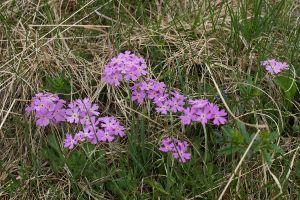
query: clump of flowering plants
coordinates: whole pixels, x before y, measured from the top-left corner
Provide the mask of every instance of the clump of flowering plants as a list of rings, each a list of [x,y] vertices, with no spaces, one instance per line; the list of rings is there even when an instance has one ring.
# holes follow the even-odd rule
[[[144,59],[140,57],[137,56],[129,51],[125,51],[125,53],[121,53],[117,56],[111,59],[111,60],[105,67],[103,75],[103,79],[110,85],[116,86],[120,85],[120,82],[124,80],[129,81],[136,81],[142,76],[147,74],[147,66]]]
[[[57,95],[50,93],[37,93],[32,99],[31,104],[26,108],[26,112],[30,112],[34,111],[37,120],[36,123],[39,126],[46,126],[51,123],[57,124],[66,120],[65,116],[66,112],[65,105],[66,102],[58,97]]]
[[[269,60],[262,61],[261,64],[264,68],[265,66],[266,71],[271,74],[274,75],[278,74],[284,71],[289,69],[289,65],[285,62],[281,62],[274,59],[267,59]]]
[[[295,69],[289,70],[290,68],[289,64],[286,62],[282,62],[275,59],[268,59],[266,60],[261,62],[261,65],[266,69],[267,73],[272,75],[271,78],[275,83],[278,87],[279,86],[282,91],[284,96],[287,100],[287,101],[283,103],[288,107],[291,107],[292,105],[291,101],[293,101],[297,92],[297,87],[298,87],[295,80]]]
[[[92,144],[96,144],[102,142],[111,142],[118,137],[124,137],[125,135],[124,131],[125,129],[121,124],[115,117],[109,116],[103,117],[99,117],[100,113],[98,111],[99,106],[87,98],[74,100],[67,105],[67,102],[61,99],[57,95],[50,93],[37,93],[33,98],[30,105],[26,108],[26,112],[33,112],[35,116],[37,126],[45,127],[51,123],[57,125],[61,123],[67,123],[81,127],[82,129],[73,135],[67,132],[64,142],[64,147],[69,149],[73,149],[78,143],[87,141]]]
[[[183,126],[192,124],[193,123],[199,123],[204,126],[206,142],[206,148],[207,146],[207,136],[206,134],[205,125],[210,122],[215,125],[221,125],[227,123],[227,113],[224,109],[220,109],[217,105],[211,102],[207,99],[196,99],[192,100],[180,93],[180,90],[168,88],[165,83],[144,76],[149,74],[146,70],[147,68],[144,59],[137,56],[128,51],[127,51],[111,59],[111,61],[104,67],[104,81],[109,85],[114,87],[120,85],[121,81],[125,80],[129,84],[131,84],[130,90],[132,95],[130,99],[140,105],[144,104],[146,101],[150,102],[154,105],[156,113],[163,117],[171,116],[169,115],[175,116],[175,120],[179,120]],[[172,137],[166,137],[161,142],[161,146],[160,150],[163,152],[172,152],[173,157],[180,162],[184,163],[192,157],[188,151],[188,142],[179,140]]]
[[[132,100],[137,102],[138,104],[142,104],[145,99],[152,101],[156,108],[155,107],[156,112],[162,115],[167,115],[168,112],[180,114],[180,120],[183,125],[188,125],[194,122],[200,122],[204,124],[208,123],[210,119],[215,125],[225,124],[227,120],[226,118],[227,114],[224,110],[219,108],[217,105],[210,102],[206,99],[202,99],[190,100],[181,94],[177,91],[169,91],[166,87],[165,83],[156,81],[157,80],[149,79],[148,80],[136,83],[131,87],[132,93]]]
[[[219,126],[227,123],[227,112],[216,104],[205,98],[192,99],[182,94],[178,89],[172,88],[168,88],[164,82],[148,77],[147,65],[144,59],[129,51],[126,51],[113,58],[105,66],[103,73],[103,79],[109,86],[116,87],[125,82],[130,86],[131,96],[131,100],[141,106],[148,102],[153,108],[157,115],[163,118],[178,121],[181,125],[184,133],[184,126],[188,126],[194,124],[199,124],[203,127],[205,139],[205,161],[207,156],[207,135],[206,126],[209,125]],[[52,93],[38,93],[33,98],[31,103],[26,109],[27,112],[34,112],[36,119],[36,125],[44,127],[50,124],[58,125],[62,123],[67,123],[82,129],[73,134],[67,132],[64,142],[64,148],[73,149],[78,144],[82,142],[87,142],[94,144],[105,142],[112,142],[118,137],[125,137],[125,129],[115,117],[110,116],[100,117],[99,106],[87,98],[81,99],[77,99],[68,103]],[[177,138],[183,138],[179,135],[164,136],[160,143],[160,151],[166,153],[171,153],[174,159],[184,163],[191,159],[191,154],[188,149],[189,142]],[[270,59],[261,63],[270,74],[275,75],[290,68],[286,62],[279,62],[274,59]]]
[[[132,100],[137,102],[138,104],[142,104],[146,99],[150,100],[155,106],[156,112],[162,115],[167,115],[168,112],[176,114],[180,114],[180,120],[183,125],[188,125],[194,122],[200,122],[203,124],[207,124],[211,120],[214,125],[218,125],[225,124],[227,120],[226,118],[227,114],[224,109],[220,109],[217,105],[212,103],[206,99],[197,99],[193,100],[189,99],[176,90],[171,92],[166,86],[164,82],[159,82],[153,79],[145,79],[147,80],[136,83],[131,87],[132,93]]]
[[[187,152],[188,146],[189,146],[188,142],[184,141],[182,141],[172,138],[167,137],[167,138],[162,139],[161,141],[159,150],[163,152],[171,152],[174,158],[178,160],[179,162],[184,163],[191,158],[191,154]]]

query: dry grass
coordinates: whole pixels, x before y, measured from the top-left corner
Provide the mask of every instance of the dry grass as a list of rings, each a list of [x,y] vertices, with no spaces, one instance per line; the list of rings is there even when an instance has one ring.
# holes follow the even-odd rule
[[[273,165],[269,167],[261,157],[245,158],[238,155],[234,160],[215,154],[219,145],[214,145],[212,152],[212,163],[221,168],[216,175],[215,185],[204,186],[201,193],[197,190],[193,192],[182,194],[181,198],[202,199],[217,198],[222,192],[223,199],[269,199],[276,198],[280,187],[283,199],[294,198],[300,193],[289,189],[300,187],[299,178],[296,174],[299,135],[299,130],[292,133],[288,125],[287,118],[293,115],[297,122],[299,118],[299,109],[292,112],[284,109],[281,92],[265,75],[261,81],[254,79],[264,95],[248,102],[243,100],[239,86],[249,84],[248,78],[258,71],[258,63],[262,58],[270,56],[288,59],[296,69],[299,64],[299,12],[299,1],[286,1],[278,15],[281,19],[273,19],[267,13],[266,31],[251,35],[259,26],[254,22],[253,28],[237,30],[236,20],[240,22],[255,16],[255,12],[250,1],[244,1],[244,5],[248,5],[247,16],[241,14],[243,9],[238,1],[218,1],[214,4],[210,1],[164,1],[157,0],[153,3],[126,1],[76,1],[70,0],[52,1],[32,0],[16,1],[6,0],[0,4],[0,103],[0,148],[0,195],[5,199],[75,199],[73,176],[68,166],[64,166],[63,171],[54,172],[47,161],[40,155],[50,133],[55,133],[62,143],[62,132],[56,128],[35,128],[32,120],[28,115],[24,115],[24,107],[33,94],[44,89],[47,77],[57,77],[63,71],[73,86],[71,92],[67,94],[71,99],[75,96],[87,96],[100,104],[103,115],[116,114],[128,128],[133,126],[133,118],[148,120],[149,126],[147,132],[147,148],[157,146],[159,139],[170,130],[166,127],[167,122],[154,115],[151,111],[132,106],[126,86],[119,88],[107,88],[101,77],[102,69],[109,59],[121,51],[130,49],[145,57],[150,67],[150,76],[163,80],[171,87],[179,88],[187,95],[194,97],[204,96],[212,98],[216,95],[220,96],[227,109],[233,111],[229,122],[234,125],[237,119],[243,121],[254,134],[256,128],[267,128],[280,132],[283,136],[277,141],[287,154],[275,160]],[[117,169],[111,173],[92,181],[83,176],[76,180],[77,198],[112,199],[120,197],[105,189],[102,185],[121,176]],[[122,158],[127,157],[128,150],[126,142],[121,142],[114,147],[105,149],[108,165],[118,165],[122,168]],[[141,182],[134,195],[127,198],[149,198],[150,189]],[[162,166],[162,160],[155,160],[156,152],[149,165]],[[263,5],[279,5],[281,1],[267,1]],[[262,107],[258,102],[272,102],[270,108]],[[257,127],[251,119],[254,115],[261,126]],[[223,190],[226,182],[231,190]],[[241,165],[234,170],[239,160]],[[300,106],[296,98],[294,104]],[[294,80],[300,81],[297,75]],[[235,106],[241,101],[240,107]],[[233,179],[235,184],[229,184]],[[148,177],[141,177],[141,181]],[[98,186],[103,189],[97,191]],[[269,99],[264,101],[259,98]]]

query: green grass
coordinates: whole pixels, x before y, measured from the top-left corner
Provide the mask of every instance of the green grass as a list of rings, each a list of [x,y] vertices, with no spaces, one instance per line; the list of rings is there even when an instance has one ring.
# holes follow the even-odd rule
[[[224,199],[298,199],[300,188],[300,165],[298,153],[300,128],[299,115],[300,107],[299,82],[300,28],[299,19],[300,5],[298,1],[288,0],[196,1],[140,1],[120,0],[114,1],[94,0],[90,1],[76,0],[55,1],[37,0],[13,1],[4,0],[0,4],[0,125],[0,195],[1,199],[185,199],[218,199],[240,161],[241,165],[223,196]],[[110,58],[127,49],[132,50],[146,59],[152,77],[165,82],[170,88],[178,88],[187,96],[195,98],[205,97],[224,107],[219,91],[235,117],[229,115],[229,124],[221,127],[207,126],[207,159],[205,159],[205,135],[201,124],[193,125],[182,131],[180,123],[156,115],[151,105],[139,106],[130,101],[128,86],[112,89],[107,87],[101,79],[102,70]],[[81,145],[73,151],[66,151],[62,146],[65,133],[74,130],[68,125],[37,128],[32,117],[24,114],[24,107],[35,93],[44,90],[58,93],[67,100],[88,96],[100,105],[101,115],[116,115],[127,128],[127,137],[107,145]],[[192,160],[183,165],[173,160],[171,155],[163,154],[158,150],[159,140],[170,134],[191,141]],[[275,58],[289,63],[291,70],[275,78],[268,76],[259,63],[269,58]],[[264,124],[268,128],[259,128],[261,132],[251,147],[245,158],[240,160],[258,129],[247,124]]]

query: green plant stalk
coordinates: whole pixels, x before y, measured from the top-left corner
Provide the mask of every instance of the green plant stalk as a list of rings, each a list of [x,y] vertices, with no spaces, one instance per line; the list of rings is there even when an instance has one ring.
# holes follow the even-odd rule
[[[170,192],[171,190],[171,181],[172,183],[171,179],[173,171],[172,162],[172,157],[169,153],[168,155],[167,160],[167,191]],[[171,134],[173,134],[173,116],[171,112],[170,111],[170,116],[171,130]],[[172,137],[171,137],[173,142],[174,144],[174,141]],[[170,132],[169,135],[170,137]]]
[[[140,133],[141,133],[140,138],[141,142],[140,144],[141,150],[143,161],[143,163],[146,163],[146,159],[145,146],[145,125],[144,118],[142,117],[140,117],[141,125],[140,123],[141,128]],[[145,114],[145,112],[142,113]]]
[[[207,161],[208,149],[208,137],[206,127],[203,123],[202,127],[203,126],[205,141],[205,148],[204,159],[204,163],[205,165]]]

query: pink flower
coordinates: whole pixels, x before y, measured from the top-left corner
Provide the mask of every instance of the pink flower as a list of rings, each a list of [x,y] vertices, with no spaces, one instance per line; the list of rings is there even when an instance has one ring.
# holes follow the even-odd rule
[[[29,105],[27,105],[25,109],[25,112],[29,113],[30,112],[34,111],[35,109],[33,106]]]
[[[79,131],[76,135],[75,133],[74,140],[75,140],[79,142],[85,141],[85,138],[81,132]]]
[[[94,129],[98,127],[96,126],[98,126],[100,122],[99,119],[98,120],[95,116],[91,116],[93,117],[89,117],[91,118],[87,121],[86,126],[89,127],[93,128]]]
[[[80,115],[83,116],[87,115],[92,116],[98,116],[99,114],[100,113],[96,110],[100,107],[96,104],[93,104],[91,100],[88,98],[86,98],[82,100],[77,100],[77,104],[81,112]]]
[[[105,66],[103,76],[104,81],[108,84],[111,85],[115,86],[119,86],[121,81],[124,79],[127,81],[136,81],[141,77],[147,74],[147,70],[146,72],[147,66],[144,59],[140,57],[137,56],[129,51],[125,51],[127,52],[122,53],[111,59],[109,63]]]
[[[46,104],[50,101],[46,99],[36,99],[34,102],[34,107],[36,111],[38,111],[45,110],[46,108]]]
[[[65,109],[63,108],[64,104],[57,104],[54,109],[53,113],[53,117],[56,123],[65,121],[66,120],[65,116],[66,118],[65,113]]]
[[[122,81],[122,75],[117,73],[115,73],[111,75],[107,75],[107,74],[103,76],[103,80],[109,84],[114,86],[118,86],[120,85],[120,81]]]
[[[105,129],[110,131],[115,129],[116,128],[117,120],[113,117],[105,117],[103,118],[99,118],[99,121],[101,121],[101,127]]]
[[[175,146],[171,138],[164,138],[161,142],[161,147],[159,149],[160,151],[165,152],[170,152],[174,151],[174,148]]]
[[[153,99],[158,99],[161,94],[160,92],[153,90],[149,90],[148,93],[148,98],[152,100]]]
[[[79,118],[80,114],[79,113],[79,109],[77,108],[73,108],[75,109],[67,109],[66,112],[66,116],[67,114],[66,120],[70,123],[79,123]]]
[[[191,154],[183,151],[181,150],[177,151],[179,152],[174,152],[173,155],[174,158],[180,160],[178,161],[184,163],[191,158]]]
[[[101,130],[102,129],[98,130],[97,135],[97,137],[99,141],[103,141],[106,142],[106,141],[110,142],[114,140],[115,139],[113,135],[107,131]]]
[[[124,137],[125,135],[125,131],[124,133],[125,128],[121,125],[118,123],[120,122],[118,122],[115,127],[113,133],[114,131],[114,135],[119,135],[117,136]]]
[[[207,107],[206,107],[202,109],[198,109],[196,113],[197,117],[193,120],[195,121],[199,121],[203,124],[209,123],[208,122],[208,120],[212,119],[212,114],[211,116],[210,109]]]
[[[94,131],[92,127],[85,127],[83,130],[78,132],[79,135],[80,133],[80,138],[81,138],[83,139],[79,141],[82,141],[89,140],[89,141],[93,139],[95,137],[96,133],[94,133]]]
[[[160,93],[153,99],[155,104],[159,106],[160,105],[166,101],[168,100],[169,95],[165,93]]]
[[[180,102],[184,102],[186,98],[185,96],[180,94],[178,91],[175,91],[170,93],[173,95],[173,98]]]
[[[97,133],[92,135],[91,134],[91,138],[89,140],[91,144],[97,144],[98,140],[99,142],[98,138]],[[96,131],[98,132],[98,130]]]
[[[198,99],[194,100],[189,100],[189,104],[193,106],[195,108],[204,108],[208,103],[209,105],[209,101],[206,99]]]
[[[220,110],[213,112],[212,116],[213,114],[213,123],[216,125],[225,124],[227,120],[226,118],[227,114],[225,110],[223,108],[222,110],[218,111]]]
[[[167,101],[166,102],[162,102],[157,104],[156,110],[157,112],[162,114],[165,115],[166,115],[168,111],[170,108]]]
[[[184,163],[188,161],[191,157],[191,154],[187,152],[188,148],[188,143],[185,141],[181,141],[176,139],[170,138],[164,138],[161,142],[161,146],[159,149],[160,151],[165,152],[172,152],[173,157],[179,161],[179,162]]]
[[[138,102],[139,104],[143,103],[144,99],[145,99],[146,95],[143,91],[137,92],[139,91],[133,91],[132,96],[132,100]]]
[[[45,127],[46,126],[50,123],[50,121],[52,118],[51,112],[50,114],[49,112],[45,110],[46,111],[40,112],[39,111],[36,115],[37,119],[36,124],[39,126]]]
[[[57,123],[65,121],[65,111],[64,109],[65,105],[65,101],[60,99],[59,98],[58,96],[51,93],[37,93],[32,99],[31,104],[24,110],[27,112],[34,112],[36,116],[37,119],[36,124],[39,126],[46,126],[51,123],[53,123],[57,124]]]
[[[64,141],[64,147],[69,149],[73,149],[75,146],[76,144],[77,146],[78,141],[74,138],[73,137],[71,134],[66,134],[66,137]]]
[[[184,101],[182,101],[174,97],[172,99],[168,101],[169,107],[170,105],[170,110],[175,113],[178,112],[182,112],[184,109],[183,104],[184,106]]]
[[[149,91],[153,89],[154,85],[154,83],[150,81],[146,82],[145,81],[141,82],[140,90],[141,89],[143,91]]]
[[[153,90],[159,92],[160,93],[164,93],[165,91],[166,86],[164,82],[155,82],[153,88]]]
[[[136,66],[136,72],[137,76],[141,76],[149,74],[148,73],[145,69],[147,68],[146,64],[142,64],[144,63],[141,64]]]
[[[191,123],[195,118],[196,117],[194,113],[194,110],[190,108],[187,108],[183,110],[184,114],[180,116],[181,123],[185,125],[191,124]]]
[[[177,145],[174,150],[173,153],[173,157],[176,159],[178,159],[178,161],[184,163],[191,158],[191,154],[187,152],[186,152],[188,147],[188,143],[185,141],[177,141]]]
[[[114,140],[117,136],[121,137],[125,136],[125,129],[115,117],[106,117],[98,118],[99,113],[97,104],[93,104],[91,100],[87,98],[82,100],[78,99],[69,103],[67,110],[65,107],[65,101],[58,98],[58,96],[50,93],[37,93],[33,98],[29,106],[24,110],[27,112],[33,112],[36,117],[36,124],[39,126],[46,126],[51,123],[57,124],[64,121],[71,123],[80,124],[84,128],[73,136],[69,134],[66,135],[66,139],[64,141],[64,145],[66,148],[73,149],[78,142],[88,141],[95,145],[100,141],[106,141],[110,142]]]
[[[136,81],[137,80],[139,76],[136,72],[136,69],[135,68],[131,68],[131,69],[125,76],[125,80],[130,81],[128,80]]]
[[[269,73],[273,75],[276,74],[277,74],[285,70],[288,70],[289,69],[289,65],[285,62],[280,62],[274,59],[268,59],[270,60],[263,61],[262,60],[261,65],[265,67],[265,68]]]

